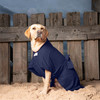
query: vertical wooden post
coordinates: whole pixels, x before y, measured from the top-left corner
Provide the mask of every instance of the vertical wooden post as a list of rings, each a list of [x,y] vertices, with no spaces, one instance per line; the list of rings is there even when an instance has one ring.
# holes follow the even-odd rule
[[[46,18],[46,26],[49,26],[49,18]]]
[[[45,16],[42,12],[41,14],[32,14],[31,16],[31,20],[30,18],[31,22],[30,24],[32,25],[33,24],[40,24],[45,25]],[[42,82],[42,78],[37,76],[33,73],[31,75],[31,82]],[[31,57],[33,55],[33,51],[31,49],[32,53],[31,51]]]
[[[50,13],[49,16],[49,26],[62,26],[63,25],[62,20],[62,13]],[[63,41],[58,41],[60,42],[51,42],[55,48],[56,47],[63,55]]]
[[[100,40],[99,38],[98,42],[99,54],[99,80],[100,78]],[[100,26],[100,13],[98,13],[98,23]]]
[[[10,83],[10,43],[0,43],[0,83],[4,83],[5,84]],[[6,27],[10,26],[10,16],[7,14],[0,14],[0,27]]]
[[[13,45],[13,82],[27,82],[27,42],[14,42]],[[13,17],[13,25],[16,27],[26,27],[28,23],[27,22],[27,15],[25,14],[15,14]],[[24,34],[23,32],[22,34]]]
[[[86,80],[93,79],[99,79],[99,57],[98,44],[98,40],[87,40],[89,41],[84,41],[84,58],[85,64],[84,62],[85,70],[85,78]],[[97,25],[97,12],[85,12],[84,15],[84,25]]]
[[[98,13],[98,23],[100,26],[100,13]]]
[[[81,81],[83,78],[82,65],[82,60],[81,47],[81,41],[67,41],[68,54],[70,54],[71,59],[74,65],[74,67]],[[67,26],[75,26],[80,25],[80,13],[78,12],[74,12],[70,13],[67,13],[67,20],[66,18],[67,22]]]

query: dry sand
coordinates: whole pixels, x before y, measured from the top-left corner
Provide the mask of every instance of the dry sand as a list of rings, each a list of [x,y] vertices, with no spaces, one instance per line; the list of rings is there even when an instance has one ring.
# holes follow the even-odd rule
[[[17,83],[10,85],[0,85],[0,100],[100,100],[100,81],[96,81],[97,80],[93,81],[89,81],[89,82],[84,81],[80,82],[86,87],[83,89],[82,89],[75,91],[71,92],[73,91],[65,91],[64,89],[60,88],[51,88],[51,89],[47,95],[40,95],[39,93],[42,89],[43,88],[43,84],[41,83],[42,84],[38,83],[25,83],[21,84]]]

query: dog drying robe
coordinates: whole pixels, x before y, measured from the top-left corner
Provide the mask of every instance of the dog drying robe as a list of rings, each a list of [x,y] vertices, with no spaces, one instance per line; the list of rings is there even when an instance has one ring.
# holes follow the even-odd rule
[[[48,38],[47,40],[43,46],[36,52],[33,52],[33,56],[28,68],[29,70],[38,76],[46,78],[45,77],[45,70],[47,70],[51,72],[51,86],[55,85],[54,84],[54,79],[56,78],[61,85],[61,86],[67,90],[76,90],[80,88],[82,88],[82,85],[81,87],[80,82],[77,74],[73,66],[72,61],[71,61],[69,56],[67,54],[66,57],[64,56],[54,47],[52,45],[49,41]]]

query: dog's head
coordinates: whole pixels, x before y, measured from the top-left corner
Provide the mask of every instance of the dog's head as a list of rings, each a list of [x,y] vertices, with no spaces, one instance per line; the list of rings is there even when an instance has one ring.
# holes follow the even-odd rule
[[[40,24],[34,24],[30,26],[25,32],[25,36],[30,39],[33,40],[33,39],[37,41],[46,41],[47,35],[48,37],[48,32],[46,28],[44,28],[46,27]]]

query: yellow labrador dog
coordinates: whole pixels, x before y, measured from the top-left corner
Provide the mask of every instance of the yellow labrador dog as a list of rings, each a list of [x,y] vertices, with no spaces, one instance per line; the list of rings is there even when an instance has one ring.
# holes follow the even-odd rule
[[[37,52],[43,45],[46,41],[48,34],[48,32],[46,28],[45,27],[45,26],[38,24],[34,24],[30,26],[25,32],[25,36],[29,38],[30,40],[31,38],[31,49],[35,52]],[[43,91],[40,93],[47,94],[50,84],[51,72],[47,70],[45,70],[45,77],[46,75],[45,80],[43,77],[44,86]]]
[[[46,28],[45,27],[45,26],[38,24],[34,24],[30,26],[25,32],[25,36],[29,38],[30,38],[31,42],[31,47],[33,51],[33,56],[29,66],[28,69],[32,72],[39,76],[43,77],[44,87],[42,92],[40,93],[45,94],[47,94],[48,91],[50,86],[54,86],[56,85],[55,83],[55,79],[57,79],[56,82],[58,81],[63,88],[67,90],[77,90],[83,87],[80,84],[78,76],[74,68],[69,56],[67,54],[66,57],[61,54],[56,48],[54,48],[47,38],[48,34],[48,32]],[[50,81],[51,79],[51,83],[50,85]]]

